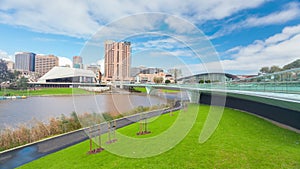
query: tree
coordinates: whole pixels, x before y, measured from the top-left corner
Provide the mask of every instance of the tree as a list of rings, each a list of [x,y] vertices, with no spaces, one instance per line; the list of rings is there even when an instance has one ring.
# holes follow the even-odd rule
[[[274,66],[271,66],[269,73],[273,73],[282,71],[282,69],[278,66],[272,65]]]
[[[263,67],[260,69],[261,74],[262,73],[269,73],[270,70],[269,67],[265,67],[267,66]]]
[[[9,77],[9,72],[7,68],[6,62],[4,60],[0,59],[0,83],[7,81]]]
[[[167,84],[171,83],[171,81],[167,79],[168,80],[165,80],[166,85]]]
[[[28,85],[28,79],[24,77],[22,77],[17,81],[16,85],[17,89],[23,90],[27,89]]]
[[[283,67],[283,70],[286,70],[296,68],[300,68],[300,59],[297,60],[296,60],[293,62],[288,64]]]
[[[278,66],[274,65],[270,67],[262,67],[260,70],[261,73],[273,73],[278,72],[283,70]]]
[[[154,77],[153,81],[156,83],[162,83],[163,81],[163,77]]]

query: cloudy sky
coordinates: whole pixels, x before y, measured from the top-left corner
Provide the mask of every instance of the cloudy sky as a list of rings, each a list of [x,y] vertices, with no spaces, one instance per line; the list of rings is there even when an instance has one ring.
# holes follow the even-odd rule
[[[167,0],[146,0],[140,1],[130,0],[116,0],[112,1],[96,0],[83,1],[79,0],[50,1],[38,0],[0,0],[0,57],[14,60],[14,53],[20,51],[28,51],[45,54],[54,54],[62,58],[62,63],[68,63],[72,56],[79,55],[83,56],[85,64],[103,62],[103,42],[108,39],[119,41],[130,41],[132,45],[132,66],[154,66],[166,68],[175,67],[187,67],[194,72],[211,71],[222,71],[239,74],[250,74],[257,73],[260,67],[275,65],[281,66],[300,58],[300,2],[296,0],[253,0],[249,1],[233,0]]]

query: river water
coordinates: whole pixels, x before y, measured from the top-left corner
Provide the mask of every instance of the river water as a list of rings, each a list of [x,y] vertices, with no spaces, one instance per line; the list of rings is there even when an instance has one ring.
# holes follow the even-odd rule
[[[30,97],[26,99],[12,100],[6,100],[0,101],[0,129],[9,126],[14,127],[20,124],[30,125],[35,119],[39,121],[47,122],[51,117],[59,117],[63,114],[69,116],[74,110],[77,114],[88,113],[93,113],[116,112],[125,112],[130,110],[138,106],[149,106],[154,105],[163,104],[167,103],[167,99],[163,97],[144,95],[136,94],[104,94],[102,95],[72,96],[59,96],[37,97]]]

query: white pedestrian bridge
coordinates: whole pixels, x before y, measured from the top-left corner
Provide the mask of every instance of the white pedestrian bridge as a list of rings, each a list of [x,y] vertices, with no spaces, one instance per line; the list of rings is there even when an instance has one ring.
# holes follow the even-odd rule
[[[205,93],[209,92],[210,93],[216,93],[224,95],[239,95],[259,97],[263,98],[272,99],[291,102],[300,103],[300,83],[297,85],[293,84],[293,86],[285,84],[277,84],[263,83],[259,85],[258,84],[254,85],[253,84],[245,85],[246,84],[231,86],[233,85],[219,84],[209,84],[203,85],[199,84],[183,84],[179,85],[173,84],[123,84],[123,86],[132,87],[145,87],[148,95],[155,89],[163,89],[183,91],[188,93],[191,103],[196,101],[190,99],[194,98],[192,96],[193,93],[197,93],[201,94],[201,92]]]
[[[190,102],[204,104],[222,106],[237,109],[254,114],[269,120],[275,123],[286,126],[289,128],[294,129],[298,132],[300,132],[300,83],[278,83],[274,84],[268,83],[262,83],[236,84],[233,85],[224,83],[222,84],[176,84],[123,84],[123,88],[136,87],[145,87],[148,95],[150,94],[156,89],[178,90],[187,94]],[[221,111],[218,116],[213,116],[213,120],[217,119],[218,122],[221,119],[222,113]],[[162,92],[167,90],[161,90]]]

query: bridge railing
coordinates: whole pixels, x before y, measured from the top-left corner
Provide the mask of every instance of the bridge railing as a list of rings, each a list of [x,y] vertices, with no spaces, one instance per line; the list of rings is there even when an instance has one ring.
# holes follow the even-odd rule
[[[300,81],[288,81],[284,82],[236,82],[216,83],[196,84],[132,84],[132,86],[142,86],[140,87],[150,86],[159,88],[160,87],[165,88],[163,87],[174,88],[187,88],[204,89],[211,90],[215,89],[226,90],[236,90],[243,91],[264,92],[282,93],[295,94],[300,94]]]
[[[179,88],[181,87],[188,88],[203,89],[214,90],[212,89],[231,90],[249,91],[260,92],[264,92],[283,93],[300,94],[300,81],[298,82],[254,82],[224,83],[217,83],[197,84],[182,84],[178,85],[170,84],[164,86],[172,87],[176,88],[175,87]],[[165,85],[152,85],[153,87],[158,86],[163,86]]]

